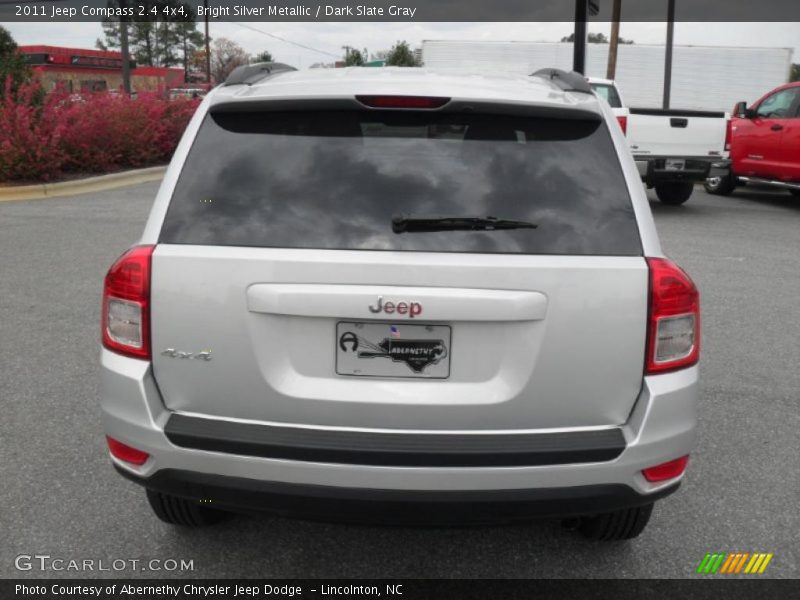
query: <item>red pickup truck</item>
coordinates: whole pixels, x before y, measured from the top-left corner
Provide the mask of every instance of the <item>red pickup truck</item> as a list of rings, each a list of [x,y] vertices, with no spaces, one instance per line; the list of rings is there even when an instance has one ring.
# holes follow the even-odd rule
[[[800,82],[793,82],[774,89],[748,108],[745,102],[738,102],[733,111],[733,116],[729,123],[730,160],[716,163],[712,167],[705,185],[708,193],[725,195],[729,194],[739,185],[750,183],[759,183],[789,190],[794,195],[800,198]]]

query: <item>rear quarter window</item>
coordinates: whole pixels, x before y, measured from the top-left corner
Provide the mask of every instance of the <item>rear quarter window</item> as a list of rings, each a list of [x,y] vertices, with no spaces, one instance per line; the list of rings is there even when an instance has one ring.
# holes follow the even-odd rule
[[[640,238],[628,190],[608,131],[603,121],[425,111],[321,111],[317,110],[207,114],[183,167],[161,230],[160,243],[351,250],[584,255],[642,255]],[[493,217],[537,223],[537,229],[393,233],[392,218],[399,216],[414,218],[459,217]]]
[[[622,104],[621,99],[615,87],[607,84],[591,84],[591,86],[598,96],[602,98],[613,108],[621,108]]]

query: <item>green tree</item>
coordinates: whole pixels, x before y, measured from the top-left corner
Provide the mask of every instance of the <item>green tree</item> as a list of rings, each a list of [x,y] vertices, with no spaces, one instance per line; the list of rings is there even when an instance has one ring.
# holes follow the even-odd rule
[[[800,81],[800,64],[792,64],[790,76],[790,81]]]
[[[175,24],[177,37],[179,41],[180,55],[180,60],[184,70],[185,75],[188,80],[191,69],[193,57],[198,50],[204,47],[204,36],[201,32],[197,30],[197,24],[195,15],[187,5],[184,6],[187,16]]]
[[[274,58],[270,52],[266,50],[252,56],[252,63],[269,62],[274,62]]]
[[[129,24],[130,53],[139,65],[167,67],[181,65],[188,75],[193,55],[203,44],[204,37],[197,29],[196,15],[189,5],[177,0],[140,0],[139,4],[144,5],[144,14]],[[120,19],[110,18],[104,20],[102,24],[104,36],[96,41],[96,47],[103,50],[120,48]],[[108,7],[118,6],[126,0],[109,0]]]
[[[398,41],[391,49],[388,53],[386,59],[386,66],[416,67],[420,66],[420,62],[406,41]]]
[[[364,54],[357,49],[345,45],[345,67],[354,66],[363,66],[365,63]]]
[[[609,44],[609,39],[602,33],[589,33],[587,36],[588,43]],[[560,41],[570,43],[574,42],[574,32],[568,36],[562,37]],[[634,40],[628,40],[621,37],[618,40],[619,44],[634,44]]]
[[[0,99],[5,94],[6,82],[10,79],[12,92],[16,90],[21,84],[27,81],[31,78],[31,70],[24,57],[17,52],[18,47],[11,35],[4,27],[0,26]]]

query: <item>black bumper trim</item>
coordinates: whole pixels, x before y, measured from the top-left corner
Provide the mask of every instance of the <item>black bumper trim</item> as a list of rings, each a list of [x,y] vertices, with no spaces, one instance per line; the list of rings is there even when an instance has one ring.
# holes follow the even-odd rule
[[[682,182],[701,182],[706,179],[710,170],[712,163],[720,161],[721,157],[696,157],[686,158],[677,156],[673,157],[666,156],[634,155],[635,162],[647,162],[647,171],[642,180],[649,185],[655,185],[659,183]],[[681,170],[666,170],[665,163],[667,158],[672,158],[685,160],[685,168]]]
[[[624,484],[610,484],[538,489],[447,491],[367,489],[265,481],[182,470],[164,469],[145,479],[114,465],[123,476],[151,490],[202,502],[204,506],[239,512],[269,512],[289,516],[348,522],[445,525],[475,522],[506,522],[550,517],[587,516],[652,503],[678,490],[680,482],[651,494],[643,495]]]
[[[266,458],[344,464],[417,467],[478,467],[533,466],[610,461],[619,456],[627,446],[620,428],[593,431],[533,434],[433,434],[381,433],[311,429],[232,422],[173,414],[166,423],[165,434],[173,444],[186,448]]]

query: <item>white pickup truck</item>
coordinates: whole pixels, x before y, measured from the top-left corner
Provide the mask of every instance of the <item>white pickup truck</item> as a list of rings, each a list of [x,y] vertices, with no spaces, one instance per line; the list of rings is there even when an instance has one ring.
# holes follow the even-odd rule
[[[712,163],[717,163],[726,155],[729,143],[729,115],[723,112],[665,109],[637,108],[627,108],[613,81],[589,78],[589,83],[598,95],[608,101],[623,129],[643,182],[650,188],[654,188],[660,201],[666,204],[676,205],[685,203],[692,194],[695,183],[705,181]]]

